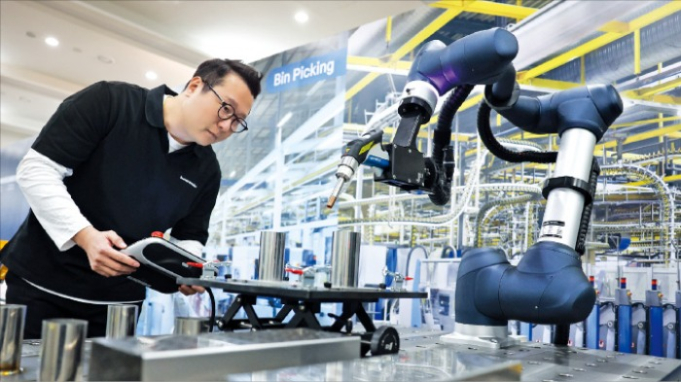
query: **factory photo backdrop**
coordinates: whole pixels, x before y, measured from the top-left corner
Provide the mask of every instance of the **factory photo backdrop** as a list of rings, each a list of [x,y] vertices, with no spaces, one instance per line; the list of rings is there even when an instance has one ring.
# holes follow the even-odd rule
[[[613,84],[623,97],[625,110],[598,144],[594,153],[603,169],[588,242],[588,273],[597,275],[606,292],[614,288],[617,266],[635,266],[651,262],[654,268],[667,268],[678,250],[679,232],[679,191],[681,163],[681,50],[678,37],[681,33],[681,16],[679,2],[634,3],[615,9],[596,2],[552,3],[547,0],[497,3],[472,2],[465,4],[440,2],[363,26],[353,31],[349,38],[344,142],[350,141],[368,128],[385,127],[384,143],[391,139],[398,122],[396,109],[414,55],[423,44],[434,39],[449,43],[476,31],[496,27],[509,28],[519,40],[519,53],[514,62],[523,95],[541,95],[588,84]],[[457,252],[475,246],[497,246],[515,261],[537,239],[544,206],[540,185],[553,169],[551,165],[513,164],[494,158],[477,139],[477,110],[482,98],[482,87],[476,87],[453,121],[451,139],[455,154],[455,188],[450,203],[442,207],[434,206],[426,195],[408,194],[373,181],[372,170],[363,169],[337,203],[340,227],[362,231],[364,243],[386,243],[410,246],[423,245],[432,253],[445,253],[444,248],[453,247]],[[559,137],[535,135],[523,132],[492,111],[490,122],[499,140],[523,150],[555,150],[560,143]],[[429,125],[421,130],[417,144],[420,151],[429,156],[428,140],[438,119],[436,112]],[[617,262],[616,254],[626,255],[627,259]]]
[[[500,1],[434,2],[253,62],[263,73],[263,89],[248,120],[251,130],[214,146],[223,172],[222,187],[211,222],[207,255],[238,254],[239,247],[256,257],[260,230],[288,231],[288,247],[295,250],[290,259],[328,262],[331,233],[339,228],[360,230],[364,243],[410,247],[423,244],[432,252],[451,247],[459,253],[471,246],[498,246],[514,259],[535,241],[543,211],[540,184],[551,172],[551,165],[510,164],[491,157],[477,139],[475,115],[483,95],[477,87],[459,111],[452,127],[452,143],[455,148],[455,191],[449,205],[435,207],[425,195],[411,195],[372,181],[372,171],[362,168],[331,211],[325,207],[343,145],[370,126],[386,128],[385,141],[390,141],[398,122],[396,110],[413,56],[424,43],[438,39],[448,44],[464,36],[491,27],[509,28],[517,36],[521,51],[514,62],[523,94],[544,94],[585,84],[613,83],[624,97],[625,111],[594,150],[603,169],[589,242],[589,263],[594,266],[614,251],[608,237],[625,237],[631,244],[620,250],[637,260],[669,261],[674,255],[674,240],[679,241],[678,188],[680,181],[681,115],[681,69],[681,4],[677,1],[637,2],[614,8],[595,2],[556,3],[544,0]],[[2,147],[1,231],[3,241],[11,238],[28,210],[13,179],[15,166],[30,144],[30,140]],[[552,150],[560,144],[559,138],[524,133],[493,112],[490,118],[495,134],[522,149]],[[429,156],[428,140],[438,118],[437,113],[419,135],[418,148]]]
[[[224,253],[232,251],[236,258],[242,249],[247,252],[259,243],[259,235],[262,230],[288,232],[287,246],[295,252],[290,261],[301,262],[305,251],[306,262],[314,261],[313,256],[319,256],[321,263],[330,251],[330,238],[337,225],[337,216],[334,211],[326,209],[326,200],[332,186],[333,174],[339,159],[342,137],[347,48],[347,32],[254,62],[253,66],[263,73],[262,90],[248,118],[249,130],[248,134],[236,135],[214,147],[222,169],[223,185],[211,222],[211,236],[207,252]]]

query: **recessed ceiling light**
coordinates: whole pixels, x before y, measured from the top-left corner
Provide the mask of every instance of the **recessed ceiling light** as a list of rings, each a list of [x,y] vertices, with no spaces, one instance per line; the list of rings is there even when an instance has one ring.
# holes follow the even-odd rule
[[[48,37],[45,39],[45,43],[50,46],[55,47],[59,45],[59,41],[56,38],[52,37]]]
[[[145,75],[145,77],[149,80],[155,80],[159,77],[158,76],[154,71],[147,71]]]
[[[309,20],[309,16],[307,12],[304,11],[300,11],[296,13],[294,17],[297,22],[302,24],[305,23]]]
[[[235,176],[236,174],[236,170],[234,170],[230,172],[229,177],[231,178]]]

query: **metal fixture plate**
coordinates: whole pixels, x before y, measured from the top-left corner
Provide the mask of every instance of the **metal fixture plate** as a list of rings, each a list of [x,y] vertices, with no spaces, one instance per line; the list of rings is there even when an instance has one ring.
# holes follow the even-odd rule
[[[358,301],[374,301],[380,298],[427,298],[427,292],[392,291],[383,289],[371,288],[304,288],[288,282],[275,282],[252,280],[232,280],[228,281],[212,280],[204,280],[193,278],[178,278],[177,283],[188,285],[198,285],[206,287],[219,288],[231,293],[238,293],[261,296],[266,296],[287,299],[295,299],[308,301],[329,302],[341,302],[353,300]]]

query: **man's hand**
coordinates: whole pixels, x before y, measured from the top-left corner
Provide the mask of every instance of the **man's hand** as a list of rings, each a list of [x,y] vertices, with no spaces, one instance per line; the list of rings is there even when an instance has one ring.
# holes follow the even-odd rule
[[[203,293],[205,292],[205,288],[201,286],[195,285],[180,285],[179,290],[183,295],[187,296],[192,295],[198,293]]]
[[[115,249],[116,248],[122,249],[128,247],[122,238],[114,231],[98,231],[93,226],[88,226],[80,231],[73,237],[73,241],[86,252],[92,270],[105,277],[126,275],[135,271],[140,265],[137,261]]]

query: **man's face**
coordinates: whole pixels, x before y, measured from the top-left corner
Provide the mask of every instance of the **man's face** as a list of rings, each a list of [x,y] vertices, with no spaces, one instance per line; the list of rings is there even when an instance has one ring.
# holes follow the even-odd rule
[[[193,78],[185,91],[188,97],[183,108],[184,140],[206,146],[222,141],[232,135],[234,131],[239,129],[239,120],[245,119],[252,107],[254,100],[246,83],[240,76],[234,73],[228,73],[219,85],[212,86],[214,92],[210,90],[207,84],[197,77]],[[224,107],[223,101],[229,105],[226,109],[233,110],[234,117],[222,120],[217,111]],[[225,116],[224,110],[219,114]]]

